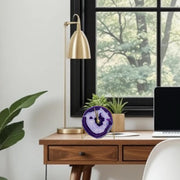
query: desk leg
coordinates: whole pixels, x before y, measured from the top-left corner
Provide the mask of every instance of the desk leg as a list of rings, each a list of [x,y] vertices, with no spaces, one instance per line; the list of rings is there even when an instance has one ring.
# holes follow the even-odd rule
[[[45,164],[45,180],[47,180],[47,164]]]
[[[71,175],[70,176],[70,180],[80,180],[82,172],[82,170],[83,166],[81,165],[72,165]]]
[[[82,180],[90,180],[91,176],[92,167],[95,165],[72,165],[71,175],[70,176],[70,180],[80,180],[81,178],[82,173],[83,175],[83,176]]]
[[[90,180],[91,176],[92,167],[95,165],[84,165],[83,170],[83,179],[81,180]]]

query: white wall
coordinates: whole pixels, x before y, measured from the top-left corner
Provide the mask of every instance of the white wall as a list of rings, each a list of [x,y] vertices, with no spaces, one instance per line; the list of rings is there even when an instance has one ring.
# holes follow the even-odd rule
[[[6,150],[0,152],[0,174],[9,178],[9,180],[37,180],[44,179],[43,148],[38,143],[39,139],[56,131],[56,128],[62,126],[63,88],[63,60],[64,36],[63,25],[64,21],[69,20],[70,8],[70,2],[66,0],[0,0],[0,109],[7,107],[16,100],[23,96],[43,90],[48,90],[48,93],[40,97],[35,104],[30,109],[26,109],[14,120],[25,120],[25,128],[26,134],[24,139],[14,146]],[[93,170],[92,179],[95,180],[138,180],[141,178],[144,166],[140,165],[135,165],[111,166],[96,166]],[[69,179],[70,167],[65,165],[54,166],[48,166],[48,176],[50,180]],[[152,129],[153,125],[152,119],[137,118],[135,119],[126,119],[126,129]],[[81,121],[80,118],[70,118],[69,122],[73,125],[80,125]],[[68,64],[68,70],[67,74],[69,75],[69,63]],[[69,92],[68,94],[68,103],[69,101]],[[69,118],[69,110],[67,115]],[[68,77],[68,85],[69,83],[69,76]]]

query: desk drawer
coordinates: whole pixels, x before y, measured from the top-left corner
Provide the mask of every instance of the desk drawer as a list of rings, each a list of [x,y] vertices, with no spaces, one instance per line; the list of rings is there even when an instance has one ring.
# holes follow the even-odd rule
[[[122,153],[123,159],[122,157],[123,161],[146,161],[150,153],[154,146],[152,145],[153,146],[149,145],[123,145]]]
[[[48,157],[49,161],[89,161],[117,161],[118,159],[118,146],[49,146],[49,153]]]

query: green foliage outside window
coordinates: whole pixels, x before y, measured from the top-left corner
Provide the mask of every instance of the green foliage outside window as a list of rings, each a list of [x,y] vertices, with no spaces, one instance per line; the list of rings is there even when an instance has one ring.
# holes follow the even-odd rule
[[[156,86],[157,72],[157,53],[156,55],[157,47],[157,29],[156,25],[157,21],[157,16],[156,12],[133,12],[96,12],[96,36],[97,41],[96,48],[97,46],[96,57],[96,70],[97,74],[96,93],[99,95],[110,96],[112,95],[118,97],[152,97],[154,88]],[[161,86],[180,86],[180,48],[180,27],[178,26],[180,17],[180,12],[170,12],[162,12],[161,15]],[[153,0],[146,1],[144,0],[132,0],[128,1],[118,0],[97,0],[97,7],[157,7],[157,1]],[[175,7],[179,7],[177,0],[168,0],[163,2],[162,6]]]

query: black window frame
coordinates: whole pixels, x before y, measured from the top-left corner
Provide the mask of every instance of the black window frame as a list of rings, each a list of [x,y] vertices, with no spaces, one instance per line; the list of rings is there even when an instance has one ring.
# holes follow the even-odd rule
[[[71,13],[70,15],[72,19],[73,14],[79,14],[81,19],[82,29],[86,35],[88,39],[90,46],[91,52],[91,56],[92,56],[90,60],[71,60],[70,70],[71,72],[70,79],[71,77],[71,83],[70,81],[71,87],[70,89],[71,93],[70,103],[71,113],[71,117],[78,117],[82,116],[83,112],[82,108],[87,99],[92,97],[92,94],[95,93],[96,87],[96,62],[95,64],[96,41],[95,37],[96,29],[95,31],[96,12],[119,11],[126,11],[131,12],[135,11],[150,12],[157,12],[157,50],[157,77],[156,82],[157,82],[156,86],[161,86],[161,56],[160,52],[161,48],[161,12],[168,12],[172,11],[176,12],[180,12],[180,7],[161,7],[161,0],[157,0],[157,7],[117,7],[119,8],[114,7],[108,8],[110,7],[96,7],[96,0],[71,0]],[[132,98],[123,98],[123,100],[129,102],[126,106],[126,116],[141,117],[153,117],[153,97],[134,97]],[[71,26],[71,35],[73,32],[75,27]]]

